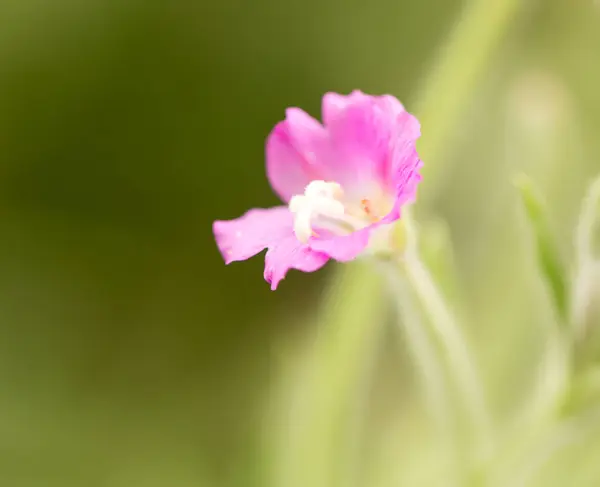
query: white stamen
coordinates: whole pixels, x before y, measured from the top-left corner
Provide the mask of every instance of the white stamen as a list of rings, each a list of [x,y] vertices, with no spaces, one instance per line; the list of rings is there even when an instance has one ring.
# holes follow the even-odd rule
[[[289,209],[295,215],[294,224],[294,231],[297,237],[300,241],[305,243],[313,235],[312,220],[320,216],[335,219],[343,219],[345,211],[344,206],[340,199],[343,194],[341,186],[334,182],[327,182],[320,180],[314,180],[305,189],[304,195],[297,195],[292,197],[289,204]]]

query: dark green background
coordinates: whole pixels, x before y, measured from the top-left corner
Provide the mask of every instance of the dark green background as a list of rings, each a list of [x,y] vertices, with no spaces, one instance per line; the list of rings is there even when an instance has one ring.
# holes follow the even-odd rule
[[[292,272],[275,294],[262,279],[262,257],[225,268],[210,233],[213,220],[237,217],[249,208],[277,204],[264,175],[264,139],[288,106],[299,106],[318,117],[321,97],[325,91],[392,93],[413,110],[422,84],[460,13],[461,2],[453,0],[396,1],[319,0],[200,1],[0,0],[0,484],[12,487],[265,486],[259,442],[265,395],[281,371],[273,357],[283,337],[311,327],[301,319],[315,304],[328,269],[312,276]],[[448,219],[472,315],[479,325],[473,335],[482,343],[485,369],[500,399],[509,380],[503,371],[507,351],[497,344],[510,341],[529,314],[517,288],[508,290],[524,271],[514,263],[516,218],[509,184],[512,170],[525,169],[548,191],[559,234],[566,248],[586,179],[600,169],[600,102],[598,98],[600,10],[588,1],[534,2],[519,15],[458,120],[444,160],[426,162],[449,166],[428,211]],[[557,136],[534,138],[510,129],[530,113],[550,108],[549,123]],[[535,338],[521,330],[525,350]],[[523,87],[531,72],[541,74]]]

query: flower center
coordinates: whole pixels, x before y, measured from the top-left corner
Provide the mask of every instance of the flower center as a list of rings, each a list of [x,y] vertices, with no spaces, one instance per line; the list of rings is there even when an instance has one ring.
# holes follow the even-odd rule
[[[341,186],[335,182],[328,182],[320,180],[314,180],[307,185],[303,195],[296,195],[291,198],[289,208],[294,215],[294,223],[293,227],[296,237],[305,244],[311,236],[319,237],[318,231],[322,230],[336,234],[347,234],[364,227],[379,219],[370,200],[366,198],[361,199],[359,204],[345,204],[344,193]],[[317,231],[313,230],[316,225]]]

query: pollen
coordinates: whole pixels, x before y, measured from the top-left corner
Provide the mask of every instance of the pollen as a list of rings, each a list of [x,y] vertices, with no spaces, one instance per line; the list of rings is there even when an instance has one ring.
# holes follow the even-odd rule
[[[364,199],[361,200],[361,208],[367,215],[371,215],[371,203],[369,199],[364,198]]]
[[[362,198],[360,202],[360,206],[362,211],[366,214],[369,219],[374,222],[378,221],[380,218],[374,211],[373,204],[370,199],[366,198]]]

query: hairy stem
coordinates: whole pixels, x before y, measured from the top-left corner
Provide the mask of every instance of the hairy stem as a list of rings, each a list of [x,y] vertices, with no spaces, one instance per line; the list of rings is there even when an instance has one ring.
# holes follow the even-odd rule
[[[419,309],[415,306],[412,289],[398,266],[391,264],[387,264],[384,269],[387,276],[393,300],[397,305],[397,312],[402,330],[406,338],[410,354],[421,377],[421,384],[427,409],[435,424],[435,428],[439,439],[437,443],[442,453],[441,458],[454,458],[456,453],[454,446],[454,427],[451,408],[449,402],[447,387],[445,383],[445,375],[436,350],[421,320]],[[452,472],[452,479],[446,479],[446,486],[459,485],[459,480],[456,476],[456,472]]]
[[[454,378],[459,389],[466,408],[473,423],[477,437],[478,452],[485,458],[490,454],[492,446],[491,424],[479,378],[464,338],[451,310],[428,270],[422,262],[418,253],[416,229],[411,218],[407,215],[404,220],[406,231],[406,248],[403,260],[403,269],[423,312],[427,317],[433,332],[438,338],[445,352],[450,368],[450,373]]]

